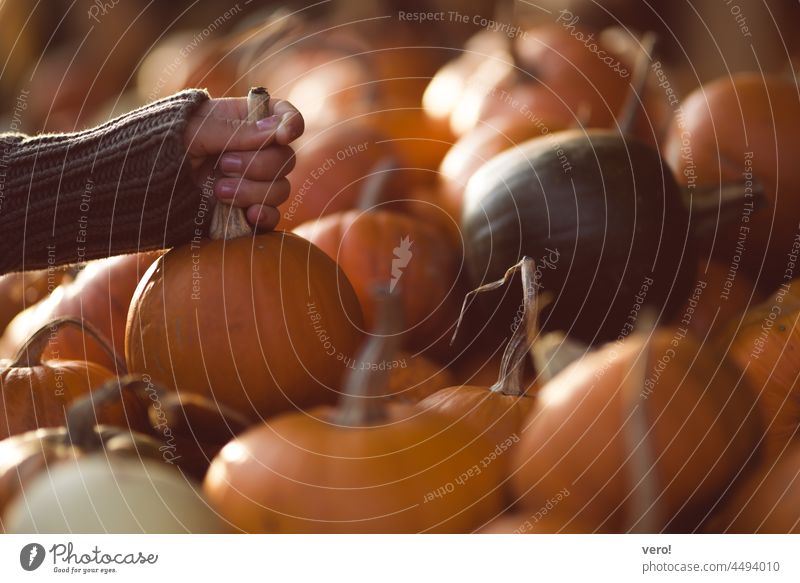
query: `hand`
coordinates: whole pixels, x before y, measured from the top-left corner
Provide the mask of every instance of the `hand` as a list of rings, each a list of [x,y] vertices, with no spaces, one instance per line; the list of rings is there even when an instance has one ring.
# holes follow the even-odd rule
[[[271,99],[269,110],[270,116],[256,122],[247,122],[247,98],[212,99],[201,105],[189,121],[183,138],[192,168],[195,182],[202,187],[213,176],[217,176],[213,186],[216,197],[223,202],[246,209],[247,220],[254,226],[268,230],[276,226],[280,217],[277,207],[289,197],[290,183],[285,177],[294,167],[294,150],[288,145],[304,132],[304,121],[297,109],[287,101]]]

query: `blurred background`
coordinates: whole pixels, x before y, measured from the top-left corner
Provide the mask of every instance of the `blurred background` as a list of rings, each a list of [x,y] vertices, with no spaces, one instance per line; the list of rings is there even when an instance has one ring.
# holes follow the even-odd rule
[[[112,115],[187,86],[206,86],[215,94],[243,94],[247,84],[261,78],[274,93],[286,95],[293,89],[308,110],[323,107],[312,93],[335,82],[343,86],[370,67],[371,86],[362,86],[363,92],[417,91],[420,98],[426,83],[407,81],[404,86],[373,82],[398,76],[431,78],[443,63],[456,57],[470,37],[488,28],[480,23],[494,21],[526,29],[555,21],[563,9],[578,18],[581,29],[608,33],[610,26],[623,30],[612,45],[624,54],[626,40],[648,29],[659,34],[659,55],[685,92],[713,77],[741,70],[781,71],[797,53],[796,25],[800,20],[800,3],[794,0],[749,1],[741,0],[589,0],[488,1],[420,0],[361,2],[318,2],[250,0],[231,1],[59,0],[0,0],[0,125],[28,132],[71,130],[101,121]],[[444,20],[425,22],[400,21],[399,13],[444,13]],[[24,115],[13,116],[21,92],[26,98]],[[314,66],[336,61],[336,65],[308,73]],[[468,19],[448,19],[449,12],[463,13]],[[378,50],[371,59],[346,57],[365,54]]]

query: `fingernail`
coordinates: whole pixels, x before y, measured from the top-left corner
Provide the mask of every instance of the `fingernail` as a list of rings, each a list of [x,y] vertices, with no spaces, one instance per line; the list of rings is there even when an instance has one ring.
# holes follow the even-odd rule
[[[227,154],[222,156],[220,160],[219,165],[223,172],[237,172],[241,170],[243,164],[242,160],[239,156],[231,154]]]
[[[236,189],[233,183],[225,181],[218,181],[216,185],[216,190],[218,197],[226,199],[230,199],[234,197]]]
[[[257,128],[261,131],[267,131],[274,130],[278,126],[279,122],[279,117],[274,115],[269,117],[268,117],[257,120],[256,123]]]

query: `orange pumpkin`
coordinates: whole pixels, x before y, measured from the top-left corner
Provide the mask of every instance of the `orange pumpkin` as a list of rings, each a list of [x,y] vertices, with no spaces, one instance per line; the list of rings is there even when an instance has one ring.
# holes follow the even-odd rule
[[[153,379],[178,392],[197,392],[254,419],[294,408],[302,408],[334,400],[341,378],[361,338],[361,310],[351,284],[332,260],[308,241],[290,233],[272,232],[254,236],[241,209],[217,203],[211,219],[210,238],[172,249],[157,260],[143,277],[131,303],[126,334],[126,358],[131,372],[150,375]],[[261,89],[250,91],[251,118],[258,119],[270,96]]]
[[[569,496],[569,489],[565,487],[560,491],[554,494],[542,508],[530,514],[519,512],[506,512],[477,531],[482,534],[581,534],[592,533],[593,529],[576,524],[572,524],[568,527],[547,516],[562,500]]]
[[[0,369],[0,391],[2,395],[0,406],[0,439],[40,428],[61,426],[64,422],[64,408],[78,397],[89,392],[94,387],[114,376],[109,370],[95,363],[77,360],[55,360],[43,361],[42,357],[49,340],[67,326],[74,326],[85,331],[109,350],[105,340],[85,322],[68,318],[60,318],[47,324],[34,333],[20,349],[13,361],[5,361]]]
[[[800,532],[800,476],[797,471],[800,466],[800,445],[794,444],[777,459],[771,458],[761,463],[733,493],[712,519],[705,530],[712,533],[770,534],[795,534]]]
[[[743,272],[736,272],[729,267],[712,260],[698,262],[694,286],[682,309],[678,311],[674,323],[677,326],[688,328],[696,338],[713,340],[724,334],[727,328],[731,329],[731,322],[739,323],[749,307],[759,302],[762,297],[752,280]]]
[[[800,135],[795,129],[800,121],[800,100],[795,82],[787,77],[757,73],[739,73],[710,82],[693,92],[682,103],[682,114],[673,120],[662,150],[665,158],[684,185],[698,186],[745,180],[750,195],[748,203],[741,206],[737,220],[721,227],[709,252],[722,263],[729,266],[734,261],[765,291],[771,292],[784,280],[788,253],[792,252],[800,215],[800,166],[795,162],[800,149]],[[753,191],[762,186],[766,199],[764,208],[754,211]]]
[[[347,278],[323,252],[302,238],[289,233],[277,232],[228,240],[205,240],[196,247],[186,246],[173,249],[158,260],[145,275],[131,302],[126,341],[126,357],[130,371],[148,375],[178,392],[197,392],[250,416],[265,416],[293,408],[302,408],[334,399],[340,379],[360,340],[361,313],[357,298]]]
[[[142,275],[161,252],[146,253],[118,256],[90,262],[76,278],[59,286],[44,300],[20,313],[9,325],[0,342],[0,355],[8,357],[14,354],[30,334],[54,318],[65,317],[79,318],[96,328],[109,341],[114,352],[120,354],[124,352],[125,325],[130,301]],[[53,339],[45,350],[44,358],[89,360],[113,370],[115,359],[89,335],[84,334],[80,329],[65,328]]]
[[[578,27],[572,30],[558,23],[534,27],[516,39],[516,50],[518,62],[576,115],[583,108],[589,115],[586,125],[592,127],[611,127],[629,94],[629,84],[633,76],[633,69],[598,38],[596,43],[600,50],[605,51],[605,62],[583,42],[578,37],[581,33],[587,38],[592,32]]]
[[[383,402],[388,375],[378,367],[359,366],[350,373],[340,405],[281,415],[231,441],[214,460],[205,480],[205,492],[224,518],[243,531],[275,533],[369,533],[470,532],[498,513],[502,504],[498,487],[502,474],[499,463],[480,464],[493,448],[465,423],[454,423],[446,417],[408,405]],[[366,365],[395,361],[401,306],[394,294],[385,294],[379,303],[379,327],[355,360]]]
[[[762,428],[753,392],[738,369],[709,343],[700,344],[675,329],[650,329],[633,334],[621,342],[608,344],[569,366],[539,391],[538,404],[514,453],[513,489],[523,512],[536,512],[555,493],[566,486],[571,494],[554,508],[548,516],[569,528],[578,525],[603,532],[694,531],[705,519],[709,509],[720,501],[734,479],[758,457]]]
[[[460,250],[455,248],[447,234],[410,216],[381,209],[382,203],[372,206],[370,202],[378,199],[386,176],[392,172],[380,171],[373,175],[362,193],[362,210],[354,210],[333,215],[300,226],[293,231],[312,242],[336,261],[353,286],[364,310],[366,325],[370,328],[376,325],[376,311],[373,291],[376,286],[387,286],[401,295],[407,328],[403,334],[409,348],[420,351],[432,349],[438,354],[446,354],[450,352],[448,331],[457,317],[460,280]]]
[[[776,294],[750,311],[742,318],[733,320],[730,324],[730,334],[733,338],[730,348],[731,356],[745,373],[758,398],[758,403],[766,426],[765,449],[771,456],[779,453],[796,438],[800,424],[800,399],[796,391],[800,361],[800,298],[788,291],[783,286]]]
[[[474,425],[477,430],[483,432],[496,446],[510,441],[517,444],[524,422],[536,404],[535,396],[529,394],[525,381],[525,367],[530,349],[538,334],[536,297],[534,277],[534,261],[526,257],[516,266],[510,269],[501,281],[485,286],[492,289],[505,282],[516,272],[520,270],[524,297],[522,314],[514,324],[514,332],[503,353],[500,372],[495,383],[488,387],[471,385],[450,387],[437,392],[420,402],[419,407],[440,412],[455,419],[464,420]]]
[[[1,335],[13,318],[28,306],[35,304],[45,297],[69,275],[67,269],[55,269],[51,270],[41,270],[6,274],[0,277],[0,333]]]
[[[387,395],[398,401],[410,403],[416,403],[444,388],[453,385],[455,380],[448,368],[421,354],[414,354],[404,351],[400,351],[389,376]]]
[[[358,118],[337,123],[314,133],[308,133],[297,142],[296,148],[297,154],[295,167],[288,177],[293,185],[292,193],[287,201],[280,207],[281,217],[278,228],[291,229],[306,222],[334,213],[355,208],[361,193],[361,181],[369,169],[373,168],[379,161],[396,153],[388,135],[379,128]]]

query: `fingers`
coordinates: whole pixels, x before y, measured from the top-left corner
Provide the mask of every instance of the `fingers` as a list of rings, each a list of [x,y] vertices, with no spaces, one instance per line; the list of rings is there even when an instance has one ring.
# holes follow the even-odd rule
[[[304,131],[304,119],[300,113],[290,102],[283,100],[273,100],[271,107],[272,114],[281,120],[276,135],[276,141],[280,144],[287,145],[302,135]]]
[[[276,227],[280,219],[280,212],[275,208],[270,206],[260,205],[253,205],[246,210],[246,217],[249,223],[263,230],[271,230]]]
[[[271,115],[255,122],[246,122],[247,110],[247,98],[210,99],[201,105],[189,121],[184,137],[185,145],[190,155],[196,157],[216,155],[226,151],[253,151],[261,149],[273,142],[283,145],[287,145],[300,136],[304,130],[304,120],[298,110],[286,100],[273,100],[270,105]]]
[[[295,162],[294,152],[291,147],[274,145],[261,151],[237,152],[227,152],[219,160],[218,168],[228,176],[241,177],[256,181],[268,181],[284,177],[294,168]]]
[[[241,151],[260,150],[274,141],[280,120],[275,115],[256,122],[247,122],[240,118],[224,117],[219,116],[220,112],[216,110],[217,100],[213,100],[203,104],[196,113],[189,121],[184,136],[185,147],[190,156],[199,158],[218,155],[226,151]],[[224,112],[232,108],[225,107],[220,110]]]
[[[290,182],[284,177],[271,182],[259,182],[246,179],[223,177],[217,179],[214,187],[217,198],[221,201],[234,206],[245,208],[264,205],[272,207],[277,206],[286,201],[290,193]]]

